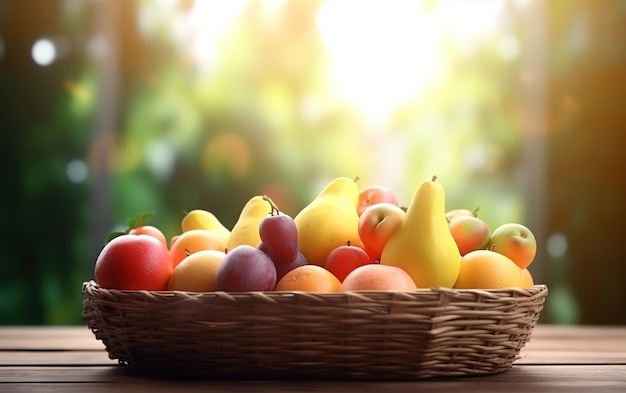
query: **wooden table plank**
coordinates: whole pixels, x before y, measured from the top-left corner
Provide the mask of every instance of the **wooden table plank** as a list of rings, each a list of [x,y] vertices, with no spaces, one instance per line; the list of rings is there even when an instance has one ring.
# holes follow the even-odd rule
[[[312,384],[304,382],[297,385],[266,385],[259,383],[250,386],[239,384],[206,385],[200,383],[164,384],[155,384],[151,383],[126,385],[111,384],[70,383],[44,384],[30,383],[8,384],[0,385],[0,392],[15,393],[105,393],[119,392],[130,393],[150,393],[173,392],[198,393],[238,393],[245,392],[272,393],[300,393],[304,392],[335,393],[369,393],[385,391],[389,393],[413,393],[419,391],[453,392],[472,393],[545,393],[624,393],[624,385],[607,382],[590,382],[583,385],[572,383],[552,383],[548,385],[529,382],[513,386],[506,382],[493,382],[489,383],[477,382],[429,382],[389,384],[349,384],[333,383],[331,387],[317,383]]]
[[[531,338],[525,349],[539,350],[554,349],[562,349],[565,344],[569,350],[589,350],[626,351],[626,329],[619,327],[586,327],[563,325],[538,325],[535,329]],[[0,327],[0,350],[66,350],[70,349],[83,350],[98,350],[103,348],[102,343],[96,339],[91,331],[85,326],[78,325],[65,327],[45,327],[45,335],[42,334],[42,328],[33,326]]]
[[[116,360],[108,358],[108,354],[104,350],[98,351],[84,351],[0,351],[0,366],[13,365],[58,365],[108,365],[117,364]],[[521,358],[516,361],[515,365],[530,364],[607,364],[626,365],[626,352],[608,352],[596,351],[590,352],[568,351],[525,351],[520,354]]]
[[[566,325],[552,324],[539,324],[533,333],[533,338],[578,338],[582,337],[587,338],[626,338],[626,329],[622,326],[607,326],[603,325],[595,326]]]
[[[34,326],[24,326],[0,327],[0,349],[58,349],[62,343],[62,349],[100,349],[103,345],[96,340],[92,332],[86,326],[78,325],[77,326],[55,327],[45,327],[45,335],[42,334],[42,327]],[[617,326],[585,327],[570,325],[544,325],[540,324],[535,329],[528,345],[534,348],[547,348],[557,346],[564,340],[572,344],[581,343],[580,348],[586,348],[586,342],[594,345],[598,343],[611,343],[614,350],[616,344],[621,350],[626,349],[626,329]],[[72,345],[69,348],[65,345]]]
[[[19,365],[19,366],[36,365],[62,366],[79,365],[117,365],[117,360],[109,359],[106,351],[102,350],[85,351],[81,350],[71,351],[0,351],[0,366]],[[515,361],[515,365],[564,364],[577,364],[581,365],[590,364],[607,364],[626,365],[626,352],[586,351],[526,351],[520,353],[521,358]]]
[[[0,351],[0,366],[74,366],[97,365],[117,365],[118,361],[113,359],[109,359],[107,352],[103,350],[93,351],[86,351],[78,350],[76,351]]]
[[[515,361],[514,365],[531,364],[537,365],[540,364],[556,364],[563,365],[567,364],[578,365],[612,364],[619,365],[626,365],[626,351],[620,351],[609,352],[605,351],[554,351],[545,350],[537,351],[536,350],[530,351],[527,350],[520,353],[521,358]]]
[[[127,383],[148,382],[153,381],[182,383],[186,380],[172,378],[159,378],[144,376],[122,367],[100,366],[86,366],[66,367],[46,366],[30,367],[16,366],[2,366],[0,370],[0,382],[4,383],[11,382],[84,382]],[[572,382],[579,381],[618,382],[626,384],[626,365],[518,365],[505,372],[491,375],[453,378],[450,381],[482,381],[486,382],[501,381],[506,381],[510,383],[540,382]],[[226,383],[232,384],[236,381],[217,381],[203,380],[206,385]],[[382,383],[380,382],[366,382],[370,383]],[[277,384],[282,381],[275,381]]]
[[[517,360],[515,364],[626,364],[626,328],[617,326],[585,327],[571,325],[537,325],[530,340],[520,353],[521,358]]]
[[[0,328],[0,350],[102,350],[104,346],[101,341],[95,339],[94,334],[86,326],[50,327],[45,327],[43,331],[42,327],[32,326],[24,326],[22,327],[4,327]]]
[[[45,367],[30,368],[14,367],[0,367],[0,387],[10,386],[15,387],[23,386],[36,387],[45,382],[52,382],[56,385],[81,383],[86,391],[97,391],[95,387],[110,389],[123,386],[125,392],[148,391],[186,391],[201,388],[205,391],[218,392],[244,392],[248,391],[280,393],[310,391],[351,393],[380,391],[395,392],[412,392],[430,388],[436,388],[443,391],[483,392],[490,391],[525,392],[592,391],[626,391],[626,366],[518,366],[506,372],[487,376],[432,380],[387,382],[341,381],[198,381],[167,379],[159,379],[137,376],[116,368],[106,367],[75,367],[71,368]]]

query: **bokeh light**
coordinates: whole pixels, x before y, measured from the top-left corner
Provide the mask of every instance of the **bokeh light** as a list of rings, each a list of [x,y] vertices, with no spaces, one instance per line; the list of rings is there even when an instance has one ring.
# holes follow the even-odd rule
[[[36,64],[43,66],[47,66],[51,64],[56,60],[57,56],[57,50],[54,44],[51,40],[44,38],[38,40],[33,44],[31,53],[32,57]]]
[[[550,235],[547,241],[546,246],[548,254],[553,258],[557,259],[562,258],[565,256],[568,250],[568,244],[567,239],[563,233],[555,233]]]
[[[246,141],[241,137],[235,134],[229,133],[221,133],[210,139],[205,145],[203,158],[204,168],[208,175],[217,178],[231,175],[237,178],[246,174],[252,164],[251,149]]]
[[[88,175],[88,168],[86,164],[83,160],[75,159],[67,163],[66,169],[66,174],[68,179],[73,183],[81,183],[85,181]]]

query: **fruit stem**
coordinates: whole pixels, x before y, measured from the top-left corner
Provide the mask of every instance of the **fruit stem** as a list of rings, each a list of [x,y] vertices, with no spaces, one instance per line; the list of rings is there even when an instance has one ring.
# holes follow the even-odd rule
[[[434,174],[431,181],[433,181],[433,182],[437,180],[437,176],[435,175]]]
[[[262,198],[270,204],[270,215],[279,215],[279,210],[275,203],[266,195],[263,195]]]

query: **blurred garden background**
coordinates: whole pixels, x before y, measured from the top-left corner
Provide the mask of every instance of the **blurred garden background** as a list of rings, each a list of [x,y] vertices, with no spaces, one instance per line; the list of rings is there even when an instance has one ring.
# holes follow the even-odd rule
[[[330,179],[339,176],[360,177],[359,184],[386,184],[406,204],[419,182],[436,174],[446,190],[447,208],[476,208],[492,228],[509,221],[522,222],[533,230],[539,243],[538,257],[530,269],[538,283],[546,283],[551,291],[541,320],[546,323],[626,324],[626,264],[623,254],[626,214],[626,135],[626,1],[622,0],[421,0],[241,0],[221,1],[177,0],[0,0],[0,169],[1,173],[0,324],[80,324],[81,283],[92,278],[95,259],[108,232],[125,227],[126,219],[145,211],[155,211],[149,222],[171,236],[179,232],[183,211],[198,208],[212,210],[227,227],[233,225],[246,201],[253,195],[268,194],[287,213],[294,214],[311,200]]]

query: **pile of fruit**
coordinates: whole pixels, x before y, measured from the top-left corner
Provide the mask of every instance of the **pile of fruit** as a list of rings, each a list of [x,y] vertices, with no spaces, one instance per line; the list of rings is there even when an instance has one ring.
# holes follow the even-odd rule
[[[397,197],[386,187],[374,185],[359,189],[357,180],[341,176],[332,181],[312,201],[293,217],[285,213],[267,196],[255,195],[245,204],[235,225],[228,230],[212,212],[198,209],[186,213],[181,223],[181,232],[168,242],[162,231],[139,220],[129,224],[129,229],[108,241],[99,254],[95,264],[94,279],[102,288],[130,290],[178,290],[199,292],[220,291],[240,292],[257,291],[304,291],[322,293],[343,291],[370,290],[410,291],[420,288],[443,287],[465,289],[529,288],[535,284],[527,268],[534,261],[537,245],[533,233],[520,223],[505,223],[492,231],[474,210],[460,209],[446,211],[444,189],[435,177],[419,184],[407,207],[400,207]]]

